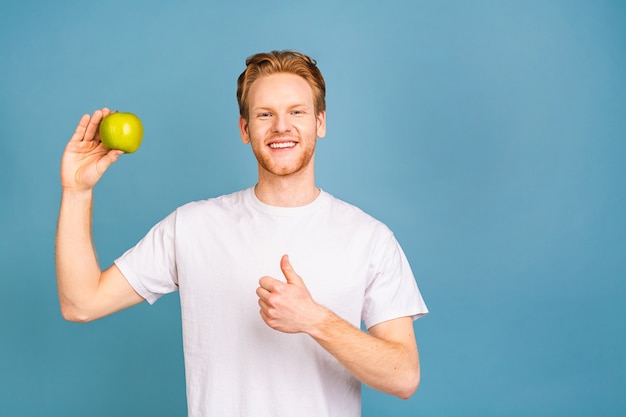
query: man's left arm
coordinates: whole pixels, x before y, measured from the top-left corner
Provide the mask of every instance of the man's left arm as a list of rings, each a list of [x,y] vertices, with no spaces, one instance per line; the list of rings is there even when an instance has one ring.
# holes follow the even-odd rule
[[[257,292],[262,317],[266,324],[276,330],[287,333],[307,333],[352,373],[359,380],[372,388],[407,400],[417,389],[420,379],[419,357],[411,317],[402,317],[377,324],[368,329],[369,333],[365,332],[346,321],[328,309],[316,303],[311,296],[302,279],[295,273],[286,255],[281,260],[281,268],[286,279],[286,283],[270,277],[262,277]]]

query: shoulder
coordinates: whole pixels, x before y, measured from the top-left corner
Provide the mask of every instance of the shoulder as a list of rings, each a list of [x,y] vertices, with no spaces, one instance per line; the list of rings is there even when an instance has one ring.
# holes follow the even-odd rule
[[[192,201],[181,206],[176,209],[176,214],[179,216],[189,216],[200,215],[209,212],[229,212],[241,207],[244,205],[245,195],[248,190],[248,189],[210,198],[204,200]]]
[[[338,222],[345,224],[352,225],[362,231],[366,230],[373,233],[392,236],[391,230],[380,220],[371,215],[362,209],[351,203],[345,201],[325,192],[328,200],[332,217]]]

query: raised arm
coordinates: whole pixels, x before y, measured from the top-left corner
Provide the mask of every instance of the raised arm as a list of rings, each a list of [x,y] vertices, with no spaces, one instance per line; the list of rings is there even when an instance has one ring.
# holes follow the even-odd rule
[[[58,289],[62,315],[66,319],[72,321],[90,321],[138,303],[143,300],[128,283],[118,268],[114,265],[104,271],[100,270],[92,238],[92,221],[93,189],[105,171],[124,152],[106,149],[99,140],[98,127],[102,119],[111,112],[108,108],[95,111],[92,116],[85,114],[81,119],[63,154],[61,169],[62,194],[56,240],[56,260]]]

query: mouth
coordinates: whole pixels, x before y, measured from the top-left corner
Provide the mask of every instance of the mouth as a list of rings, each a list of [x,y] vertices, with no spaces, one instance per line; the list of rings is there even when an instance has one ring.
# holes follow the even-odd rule
[[[269,144],[269,147],[273,149],[285,149],[295,147],[297,144],[297,142],[291,141],[286,141],[282,142],[273,142]]]

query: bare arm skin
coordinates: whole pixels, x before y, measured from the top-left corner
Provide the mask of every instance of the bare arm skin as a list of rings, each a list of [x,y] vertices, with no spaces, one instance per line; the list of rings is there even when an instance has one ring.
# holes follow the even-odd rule
[[[92,212],[94,187],[106,170],[124,152],[108,150],[102,145],[97,131],[101,119],[110,113],[110,109],[105,108],[94,112],[92,116],[85,114],[81,119],[63,154],[61,169],[62,194],[56,240],[56,260],[58,289],[62,315],[66,319],[72,321],[91,321],[144,301],[128,283],[117,267],[113,266],[104,271],[100,270],[92,238]]]
[[[349,370],[358,379],[372,388],[405,399],[409,398],[417,389],[420,379],[420,370],[419,357],[411,317],[404,317],[381,323],[370,328],[369,334],[355,327],[313,300],[302,279],[295,273],[286,255],[281,260],[281,268],[286,279],[286,283],[270,277],[262,277],[257,292],[261,309],[260,314],[267,325],[276,330],[288,333],[307,333]]]

